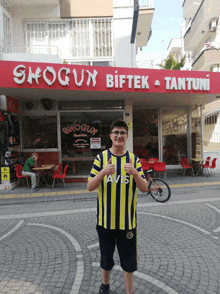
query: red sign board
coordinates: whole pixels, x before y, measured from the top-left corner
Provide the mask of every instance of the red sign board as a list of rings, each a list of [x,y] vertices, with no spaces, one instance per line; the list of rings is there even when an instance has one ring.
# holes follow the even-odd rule
[[[18,88],[71,90],[94,91],[122,92],[157,93],[191,93],[220,94],[220,73],[211,72],[163,70],[130,68],[100,67],[78,65],[58,64],[36,63],[6,61],[0,61],[0,88]]]

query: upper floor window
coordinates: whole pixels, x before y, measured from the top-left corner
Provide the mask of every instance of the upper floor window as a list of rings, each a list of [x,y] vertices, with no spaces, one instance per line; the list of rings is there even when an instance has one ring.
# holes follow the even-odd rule
[[[220,72],[220,64],[215,64],[211,67],[211,71],[214,72]]]
[[[217,122],[218,115],[216,114],[217,115],[212,115],[206,118],[205,119],[205,125],[207,125],[216,124]]]
[[[11,8],[10,3],[6,0],[0,0],[0,26],[2,30],[0,42],[1,47],[1,51],[6,52],[8,52],[10,49],[12,37],[12,22],[10,12],[11,12]]]

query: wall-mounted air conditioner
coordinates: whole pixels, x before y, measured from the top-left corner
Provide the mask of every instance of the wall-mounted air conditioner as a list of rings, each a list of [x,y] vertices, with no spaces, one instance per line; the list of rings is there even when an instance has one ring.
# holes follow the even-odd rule
[[[218,23],[218,19],[216,18],[212,18],[209,24],[209,31],[212,32],[216,31],[216,30]]]

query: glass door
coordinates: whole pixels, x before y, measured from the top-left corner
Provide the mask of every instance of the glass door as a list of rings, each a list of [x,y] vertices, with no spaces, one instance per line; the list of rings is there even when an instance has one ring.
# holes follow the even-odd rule
[[[180,162],[180,158],[187,157],[188,152],[187,149],[187,121],[187,109],[162,109],[162,134],[163,156],[163,160],[166,164],[171,165],[178,165]]]
[[[150,158],[159,158],[158,149],[158,109],[134,109],[133,112],[133,146],[134,154],[135,154],[140,158],[144,158],[147,160]]]

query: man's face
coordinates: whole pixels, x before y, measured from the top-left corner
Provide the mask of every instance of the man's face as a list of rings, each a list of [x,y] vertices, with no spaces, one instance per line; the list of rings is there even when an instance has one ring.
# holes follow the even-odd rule
[[[38,154],[36,154],[33,156],[35,159],[36,160],[38,160]]]
[[[121,147],[126,145],[125,144],[128,138],[128,135],[126,129],[122,127],[115,127],[112,131],[110,135],[110,137],[112,141],[113,146],[117,147]]]

